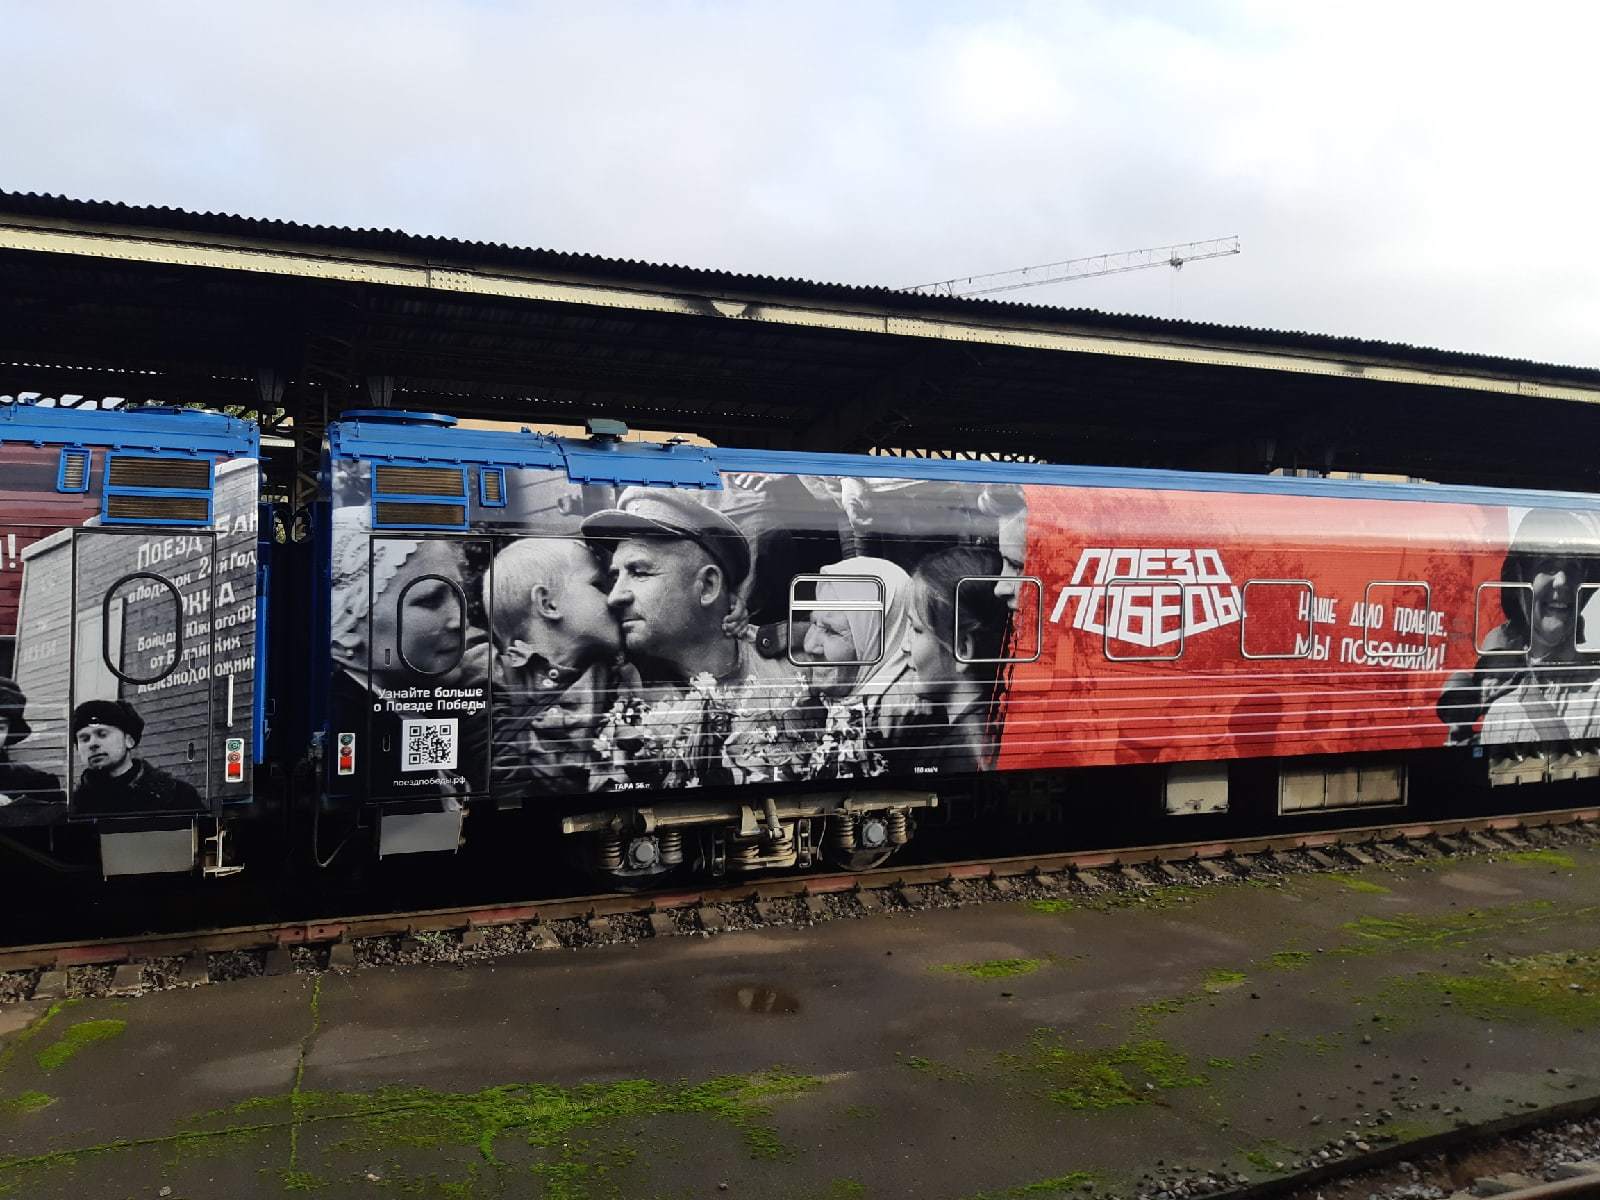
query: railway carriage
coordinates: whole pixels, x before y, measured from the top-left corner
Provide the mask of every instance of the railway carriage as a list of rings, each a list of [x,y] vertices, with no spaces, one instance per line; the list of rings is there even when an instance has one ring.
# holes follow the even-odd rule
[[[1600,588],[1600,503],[1595,497],[1420,485],[790,453],[624,442],[603,428],[586,441],[456,427],[449,418],[384,410],[352,415],[330,427],[316,539],[323,646],[312,665],[322,809],[375,827],[380,854],[455,848],[473,805],[532,809],[593,868],[614,881],[648,882],[681,866],[715,873],[882,860],[922,822],[950,814],[1060,820],[1134,841],[1358,822],[1376,811],[1517,807],[1585,794],[1600,770]]]
[[[264,673],[257,670],[258,638],[265,632],[258,606],[258,438],[254,425],[224,415],[179,409],[90,410],[12,404],[0,406],[0,724],[0,834],[59,850],[94,841],[106,875],[225,869],[224,840],[229,824],[252,815],[255,768],[262,758]]]
[[[1600,498],[1403,484],[791,453],[629,442],[601,421],[587,440],[457,426],[451,418],[377,409],[332,423],[308,540],[260,540],[258,437],[246,421],[173,409],[77,410],[20,404],[0,407],[0,722],[0,837],[57,853],[92,844],[107,875],[228,869],[224,835],[267,810],[268,780],[293,776],[316,862],[370,839],[379,857],[457,849],[476,811],[516,810],[612,884],[649,885],[678,870],[717,874],[880,861],[934,821],[980,832],[1005,823],[1055,821],[1054,841],[1133,843],[1354,824],[1406,809],[1420,818],[1587,802],[1600,768]]]

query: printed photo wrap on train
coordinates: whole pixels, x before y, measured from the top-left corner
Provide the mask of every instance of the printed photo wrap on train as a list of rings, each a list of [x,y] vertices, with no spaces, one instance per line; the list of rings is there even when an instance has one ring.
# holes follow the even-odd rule
[[[196,812],[225,796],[249,796],[253,765],[242,749],[250,732],[256,663],[258,464],[254,458],[219,459],[199,470],[211,480],[209,521],[178,527],[107,523],[99,490],[110,451],[84,449],[86,487],[81,493],[57,489],[62,449],[8,442],[0,447],[0,663],[0,722],[6,729],[0,754],[0,825],[42,823],[68,815],[97,816]]]
[[[554,470],[507,470],[504,505],[477,510],[467,532],[422,535],[373,528],[370,465],[337,463],[332,534],[331,650],[336,670],[333,727],[353,736],[331,770],[332,787],[376,798],[491,790],[504,802],[600,792],[870,778],[897,774],[991,769],[999,748],[1006,667],[1019,603],[1036,626],[1037,594],[1018,589],[1024,510],[1021,488],[777,475],[727,475],[721,491],[581,487]]]
[[[1600,591],[1600,574],[1587,566],[1596,535],[1592,514],[1353,497],[727,473],[721,489],[577,485],[556,469],[507,469],[504,505],[473,508],[466,529],[442,533],[373,529],[370,465],[346,460],[336,470],[332,637],[339,721],[367,751],[338,767],[336,785],[372,796],[491,791],[506,803],[585,793],[959,774],[989,770],[1417,748],[1595,736],[1597,679],[1582,617]]]

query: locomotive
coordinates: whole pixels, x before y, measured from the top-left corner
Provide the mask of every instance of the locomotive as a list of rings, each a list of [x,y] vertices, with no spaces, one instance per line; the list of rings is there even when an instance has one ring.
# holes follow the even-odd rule
[[[255,430],[232,417],[161,409],[99,412],[12,405],[0,409],[0,490],[7,498],[0,640],[0,826],[94,837],[105,874],[228,869],[228,829],[271,812],[268,780],[293,779],[290,808],[308,813],[315,860],[369,840],[379,857],[456,850],[479,814],[518,809],[604,881],[639,887],[681,871],[717,874],[881,862],[932,821],[1049,820],[1141,842],[1354,824],[1386,811],[1438,815],[1581,802],[1600,775],[1599,497],[1449,486],[764,451],[623,441],[618,425],[595,421],[586,440],[459,426],[451,417],[383,409],[348,413],[328,426],[318,495],[299,539],[288,513],[261,510]]]

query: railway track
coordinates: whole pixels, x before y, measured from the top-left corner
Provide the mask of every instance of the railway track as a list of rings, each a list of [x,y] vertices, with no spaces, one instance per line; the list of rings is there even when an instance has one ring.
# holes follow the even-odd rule
[[[769,878],[668,893],[601,894],[504,904],[474,905],[118,938],[45,943],[0,950],[0,999],[56,1000],[72,995],[126,994],[242,976],[429,959],[459,959],[771,923],[1012,896],[1023,886],[1084,893],[1148,890],[1165,884],[1224,882],[1285,868],[1336,870],[1470,853],[1516,853],[1559,839],[1600,835],[1600,807],[1418,823],[1380,824],[1334,831],[1005,857],[834,874]]]

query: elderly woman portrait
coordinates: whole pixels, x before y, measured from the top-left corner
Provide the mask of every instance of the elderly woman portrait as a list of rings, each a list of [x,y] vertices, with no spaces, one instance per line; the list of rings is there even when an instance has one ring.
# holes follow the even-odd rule
[[[892,742],[910,684],[910,656],[908,647],[910,578],[904,569],[885,559],[856,557],[823,567],[821,574],[835,577],[817,582],[816,601],[820,607],[811,611],[803,642],[803,653],[794,656],[814,664],[807,668],[808,683],[817,695],[845,705],[863,704],[869,741],[880,747]],[[881,611],[861,608],[854,605],[882,603]],[[824,607],[832,601],[846,606],[835,610]]]

